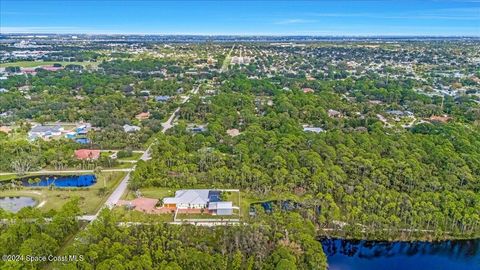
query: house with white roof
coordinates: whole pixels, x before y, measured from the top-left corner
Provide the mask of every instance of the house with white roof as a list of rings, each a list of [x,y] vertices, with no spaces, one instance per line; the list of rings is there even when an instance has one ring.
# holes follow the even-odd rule
[[[132,133],[135,132],[140,131],[141,128],[139,127],[138,126],[125,124],[125,125],[123,126],[124,132],[128,133]]]
[[[29,131],[28,136],[29,140],[34,140],[37,138],[47,139],[52,137],[55,136],[60,136],[64,130],[62,126],[57,125],[53,126],[48,126],[39,125],[35,126]]]
[[[220,190],[198,189],[189,189],[187,190],[179,190],[175,192],[175,197],[165,197],[163,200],[163,207],[167,208],[176,209],[207,209],[211,214],[222,215],[232,215],[234,207],[232,202],[220,201]]]

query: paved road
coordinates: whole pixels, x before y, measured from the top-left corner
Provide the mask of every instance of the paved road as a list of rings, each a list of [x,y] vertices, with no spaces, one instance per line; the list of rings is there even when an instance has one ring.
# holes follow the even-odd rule
[[[130,178],[130,173],[135,170],[136,166],[134,166],[128,173],[112,193],[106,201],[103,207],[113,208],[118,202],[126,190],[128,186],[128,182]],[[174,121],[179,110],[180,110],[180,105],[171,115],[166,122],[162,123],[163,128],[161,132],[164,133],[174,125]],[[151,158],[151,148],[155,141],[153,141],[143,153],[140,159],[146,161]],[[96,215],[91,215],[79,217],[79,219],[90,221],[95,220],[102,209],[100,209]],[[191,92],[191,94],[197,94],[200,86],[196,86]],[[183,104],[189,100],[190,96],[191,95],[187,95],[180,104]]]
[[[233,52],[235,45],[233,45],[228,54],[225,58],[224,61],[224,63],[222,63],[222,68],[221,66],[220,72],[223,72],[227,70],[230,64],[231,58],[231,53]]]

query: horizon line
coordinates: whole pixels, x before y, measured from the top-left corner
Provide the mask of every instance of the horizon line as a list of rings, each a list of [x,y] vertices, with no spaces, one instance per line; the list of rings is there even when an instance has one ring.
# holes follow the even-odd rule
[[[0,36],[3,35],[56,35],[60,36],[71,35],[100,36],[100,35],[111,36],[188,36],[211,37],[219,36],[242,37],[441,37],[461,37],[480,38],[480,35],[464,34],[453,35],[447,34],[432,35],[426,34],[359,34],[355,35],[351,34],[325,34],[321,35],[315,34],[271,34],[267,33],[249,34],[228,34],[224,33],[220,34],[207,34],[203,33],[199,34],[187,33],[116,33],[93,33],[79,32],[63,33],[41,32],[10,32],[4,33],[0,32]]]

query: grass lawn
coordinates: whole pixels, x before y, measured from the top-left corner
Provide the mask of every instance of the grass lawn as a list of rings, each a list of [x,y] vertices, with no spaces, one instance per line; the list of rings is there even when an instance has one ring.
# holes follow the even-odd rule
[[[5,181],[10,180],[18,177],[15,175],[0,175],[0,181]]]
[[[141,188],[140,191],[143,197],[158,199],[159,199],[170,196],[174,196],[175,191],[177,191],[175,189],[163,188],[151,187],[147,187],[149,188]],[[122,199],[125,200],[132,200],[136,198],[134,192],[130,190],[127,190],[127,192],[123,194]]]
[[[148,214],[135,210],[127,210],[123,207],[118,207],[114,208],[113,213],[118,217],[120,221],[125,222],[143,222],[147,223],[156,222],[172,222],[173,220],[173,214]]]
[[[54,63],[58,63],[64,66],[71,64],[86,66],[89,65],[93,66],[97,66],[99,62],[74,62],[54,61],[18,61],[16,62],[0,63],[0,67],[17,66],[25,68],[31,68],[41,66],[49,65],[53,65]]]
[[[180,221],[186,219],[206,219],[219,220],[238,219],[239,217],[237,211],[235,210],[233,214],[230,216],[216,215],[212,215],[207,213],[199,214],[187,214],[183,213],[181,214],[177,214],[177,218],[176,216],[177,221]]]
[[[0,191],[0,197],[7,196],[29,196],[35,198],[41,205],[43,202],[42,210],[47,211],[53,209],[57,210],[61,208],[64,203],[71,199],[76,197],[80,198],[80,209],[82,210],[82,214],[93,214],[97,212],[109,195],[119,183],[126,173],[124,172],[103,172],[97,180],[97,183],[87,188],[58,188],[51,190],[47,187],[42,187],[24,188],[17,190],[4,190]],[[104,180],[108,191],[102,195],[99,192],[103,186]]]
[[[133,152],[131,157],[118,158],[118,160],[139,160],[142,155],[142,153]]]

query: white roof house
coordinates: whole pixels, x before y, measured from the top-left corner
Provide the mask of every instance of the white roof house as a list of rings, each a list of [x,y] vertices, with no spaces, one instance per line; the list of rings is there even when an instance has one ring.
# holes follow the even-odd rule
[[[232,209],[233,207],[233,203],[230,201],[225,201],[220,202],[213,202],[209,204],[208,209],[211,210],[229,209]]]
[[[206,189],[196,189],[194,190],[179,190],[175,192],[175,197],[167,197],[163,199],[164,205],[176,205],[176,207],[181,209],[184,208],[206,208],[208,204],[209,200],[209,194],[210,190]]]
[[[324,132],[326,131],[322,128],[318,127],[305,127],[304,126],[303,131],[308,132],[312,132],[319,133]]]
[[[137,126],[125,124],[123,127],[124,131],[124,132],[128,133],[135,132],[139,131],[141,128]]]
[[[48,126],[38,125],[36,126],[35,126],[29,131],[28,136],[30,140],[33,140],[39,137],[44,138],[48,138],[53,136],[57,136],[61,135],[62,131],[64,130],[63,127],[62,127],[58,125],[54,126]]]

